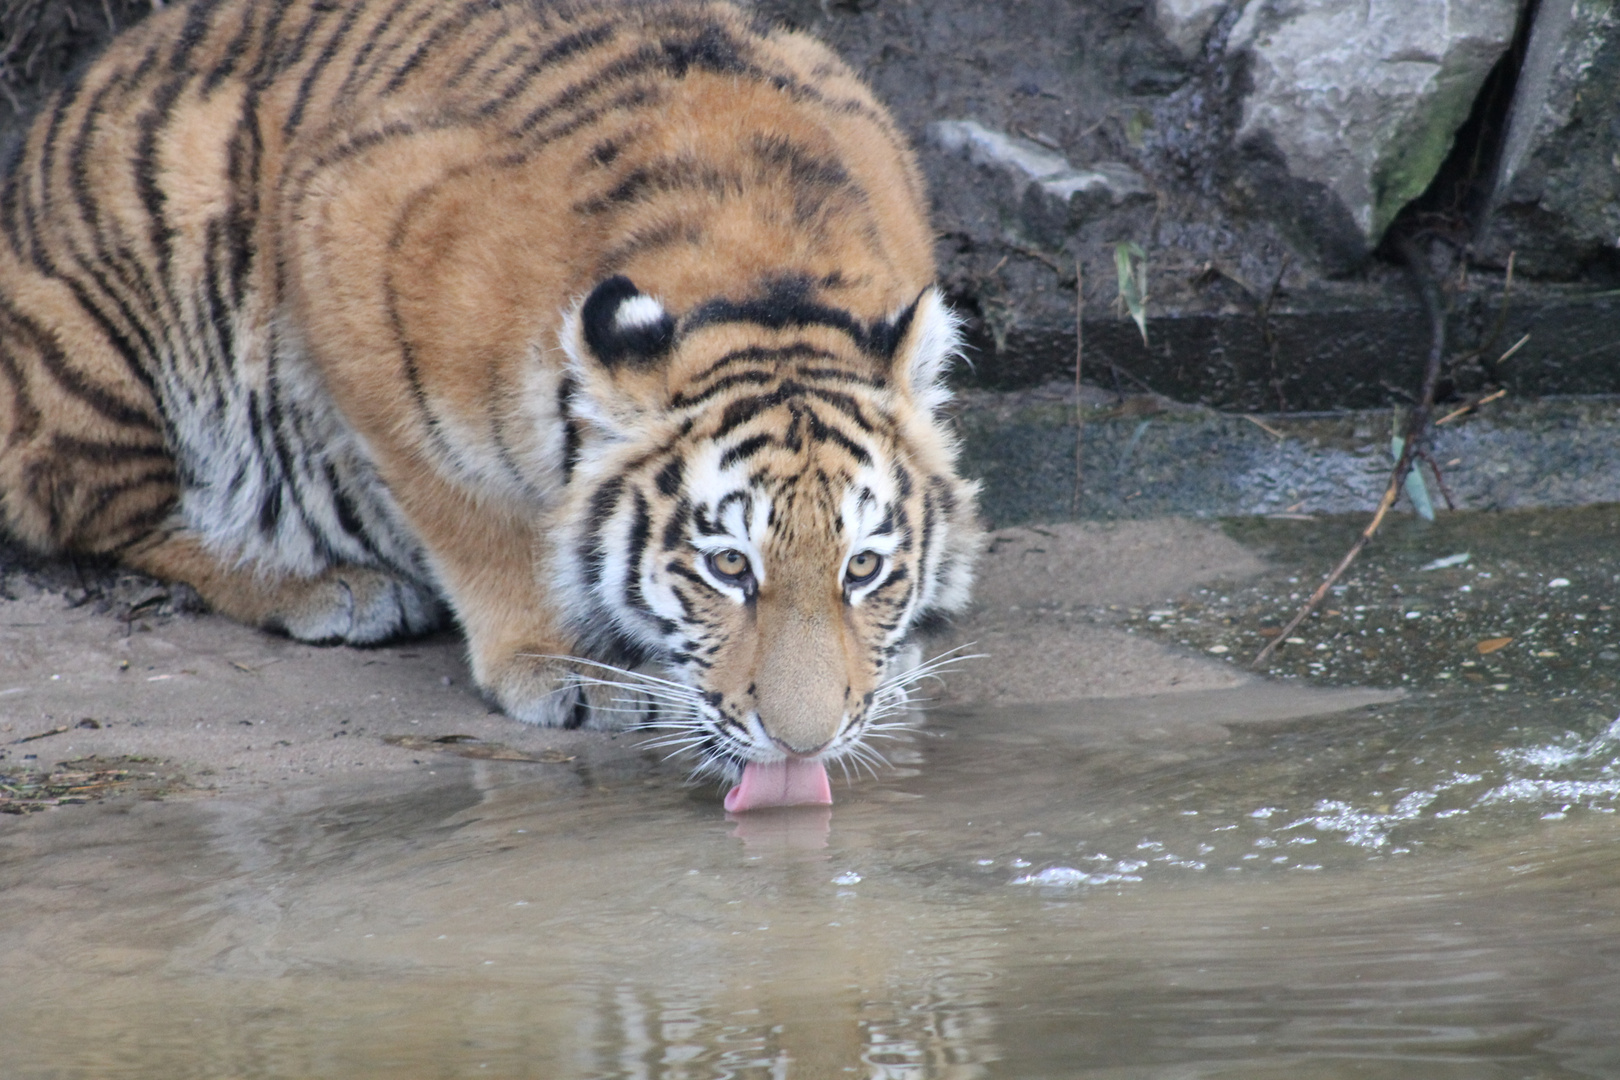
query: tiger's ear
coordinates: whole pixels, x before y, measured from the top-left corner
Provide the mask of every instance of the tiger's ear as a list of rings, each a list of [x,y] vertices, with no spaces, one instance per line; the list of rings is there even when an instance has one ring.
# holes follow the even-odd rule
[[[639,413],[657,405],[662,387],[661,361],[667,358],[674,344],[676,322],[657,299],[641,292],[629,278],[618,274],[599,283],[583,301],[565,316],[560,338],[574,384],[583,392],[576,402],[576,412],[611,435],[633,426]]]
[[[668,354],[674,340],[675,322],[658,300],[641,292],[628,277],[616,275],[599,283],[582,304],[579,313],[580,330],[584,344],[597,362],[609,368],[625,365],[641,368],[647,367]]]
[[[953,361],[962,356],[961,319],[947,306],[939,289],[931,285],[908,307],[892,317],[886,325],[893,337],[893,377],[925,414],[931,414],[948,403],[952,395],[946,383],[946,376]]]

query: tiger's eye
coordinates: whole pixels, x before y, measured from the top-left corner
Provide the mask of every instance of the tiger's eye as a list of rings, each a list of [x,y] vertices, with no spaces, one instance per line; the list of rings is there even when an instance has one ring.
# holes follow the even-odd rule
[[[708,555],[709,568],[719,577],[731,579],[739,579],[749,573],[750,565],[747,556],[735,549],[726,549]]]
[[[863,551],[851,557],[847,566],[846,575],[849,583],[857,585],[865,583],[875,577],[882,565],[882,558],[878,553],[871,551]]]

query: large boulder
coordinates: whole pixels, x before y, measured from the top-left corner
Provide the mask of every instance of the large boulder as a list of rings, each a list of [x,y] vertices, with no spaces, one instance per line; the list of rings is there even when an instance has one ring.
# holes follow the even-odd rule
[[[864,73],[916,141],[933,195],[943,279],[977,336],[979,378],[995,386],[1017,385],[1058,374],[1073,364],[1076,266],[1083,267],[1088,353],[1100,378],[1129,386],[1134,378],[1214,404],[1292,408],[1373,403],[1411,380],[1407,352],[1420,357],[1427,337],[1402,270],[1370,259],[1392,220],[1432,182],[1488,76],[1514,38],[1522,0],[1469,0],[1469,4],[1267,0],[756,0],[763,13],[823,36]],[[1116,304],[1115,245],[1133,241],[1148,252],[1150,327],[1147,348]],[[1340,345],[1376,335],[1375,365],[1400,366],[1380,376]]]
[[[1281,161],[1293,186],[1324,189],[1332,195],[1327,211],[1347,218],[1364,252],[1377,244],[1398,213],[1429,186],[1451,149],[1454,135],[1470,114],[1485,78],[1513,40],[1520,0],[1470,0],[1466,3],[1380,3],[1367,0],[1250,0],[1227,38],[1228,53],[1248,52],[1250,89],[1243,97],[1238,141]],[[1189,0],[1162,0],[1167,8],[1185,8]]]
[[[1515,251],[1518,269],[1536,276],[1568,280],[1594,272],[1612,276],[1620,264],[1620,91],[1620,16],[1613,0],[1544,0],[1539,6],[1522,66],[1498,165],[1491,212],[1477,246],[1482,258],[1501,265]]]

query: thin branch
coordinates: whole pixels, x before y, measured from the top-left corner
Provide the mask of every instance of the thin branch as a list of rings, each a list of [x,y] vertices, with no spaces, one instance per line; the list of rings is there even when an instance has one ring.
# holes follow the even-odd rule
[[[1283,432],[1259,419],[1255,416],[1250,414],[1241,414],[1242,418],[1255,425],[1267,433],[1280,441],[1286,438]]]
[[[1435,393],[1439,381],[1445,345],[1445,314],[1434,275],[1425,256],[1409,238],[1398,245],[1413,273],[1430,320],[1431,343],[1418,403],[1410,414],[1400,455],[1390,475],[1389,482],[1372,518],[1345,555],[1292,619],[1255,657],[1250,666],[1260,666],[1314,610],[1367,545],[1398,498],[1407,477],[1416,462],[1427,453],[1426,441],[1428,437]]]
[[[1083,271],[1081,263],[1077,260],[1075,264],[1076,284],[1076,355],[1074,379],[1075,401],[1075,452],[1073,485],[1071,497],[1071,517],[1078,518],[1082,491],[1082,468],[1084,425],[1084,412],[1081,382],[1083,354],[1083,312],[1084,308]]]
[[[1441,467],[1429,450],[1425,449],[1419,453],[1419,457],[1422,462],[1428,465],[1435,478],[1436,483],[1445,502],[1448,511],[1454,511],[1456,507],[1453,497],[1446,483]]]
[[[1279,342],[1271,320],[1271,310],[1281,291],[1282,283],[1291,263],[1291,257],[1284,256],[1275,278],[1265,298],[1257,306],[1257,320],[1268,353],[1273,389],[1277,399],[1279,413],[1285,413],[1289,411],[1284,392],[1283,381],[1279,366]]]
[[[1505,397],[1508,392],[1504,389],[1500,389],[1463,405],[1444,416],[1435,422],[1436,427],[1443,425],[1460,418],[1476,410],[1478,407]]]
[[[1336,567],[1318,587],[1304,605],[1276,637],[1272,638],[1253,660],[1252,666],[1259,667],[1309,615],[1326,595],[1330,588],[1349,567],[1369,541],[1396,500],[1406,471],[1410,468],[1410,454],[1403,450],[1401,464],[1396,467],[1401,478],[1392,477],[1372,519]]]

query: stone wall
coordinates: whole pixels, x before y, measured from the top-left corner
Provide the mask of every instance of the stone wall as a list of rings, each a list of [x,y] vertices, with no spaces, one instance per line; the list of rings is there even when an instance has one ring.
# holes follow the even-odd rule
[[[943,282],[970,322],[977,362],[967,378],[989,387],[1027,386],[1072,373],[1077,276],[1083,283],[1089,375],[1103,386],[1156,391],[1226,409],[1285,411],[1382,405],[1411,385],[1427,345],[1426,322],[1393,249],[1392,236],[1443,237],[1466,254],[1466,275],[1448,283],[1455,351],[1487,353],[1447,373],[1448,392],[1506,383],[1519,392],[1620,392],[1620,307],[1606,294],[1620,283],[1620,16],[1608,0],[816,0],[751,0],[765,16],[824,37],[870,80],[915,140],[932,189]],[[82,56],[155,0],[17,0],[0,10],[0,137]],[[1148,342],[1118,307],[1115,245],[1134,241],[1148,254]],[[1496,312],[1510,255],[1519,278],[1505,323]],[[1525,331],[1532,339],[1500,370],[1492,361]]]
[[[1076,263],[1083,267],[1088,367],[1101,384],[1154,390],[1224,408],[1289,410],[1376,406],[1412,387],[1428,343],[1426,323],[1391,237],[1443,237],[1465,254],[1466,275],[1448,283],[1454,351],[1489,353],[1450,372],[1444,388],[1456,394],[1491,383],[1537,393],[1620,392],[1620,312],[1604,294],[1620,283],[1620,104],[1620,31],[1608,0],[1016,0],[758,0],[769,15],[827,38],[872,81],[916,139],[933,188],[943,276],[960,307],[974,316],[977,382],[1006,389],[1073,372]],[[1113,246],[1136,241],[1150,260],[1148,344],[1118,310]],[[1505,324],[1496,317],[1510,253],[1518,276]],[[1499,371],[1492,361],[1526,331],[1532,339]]]

